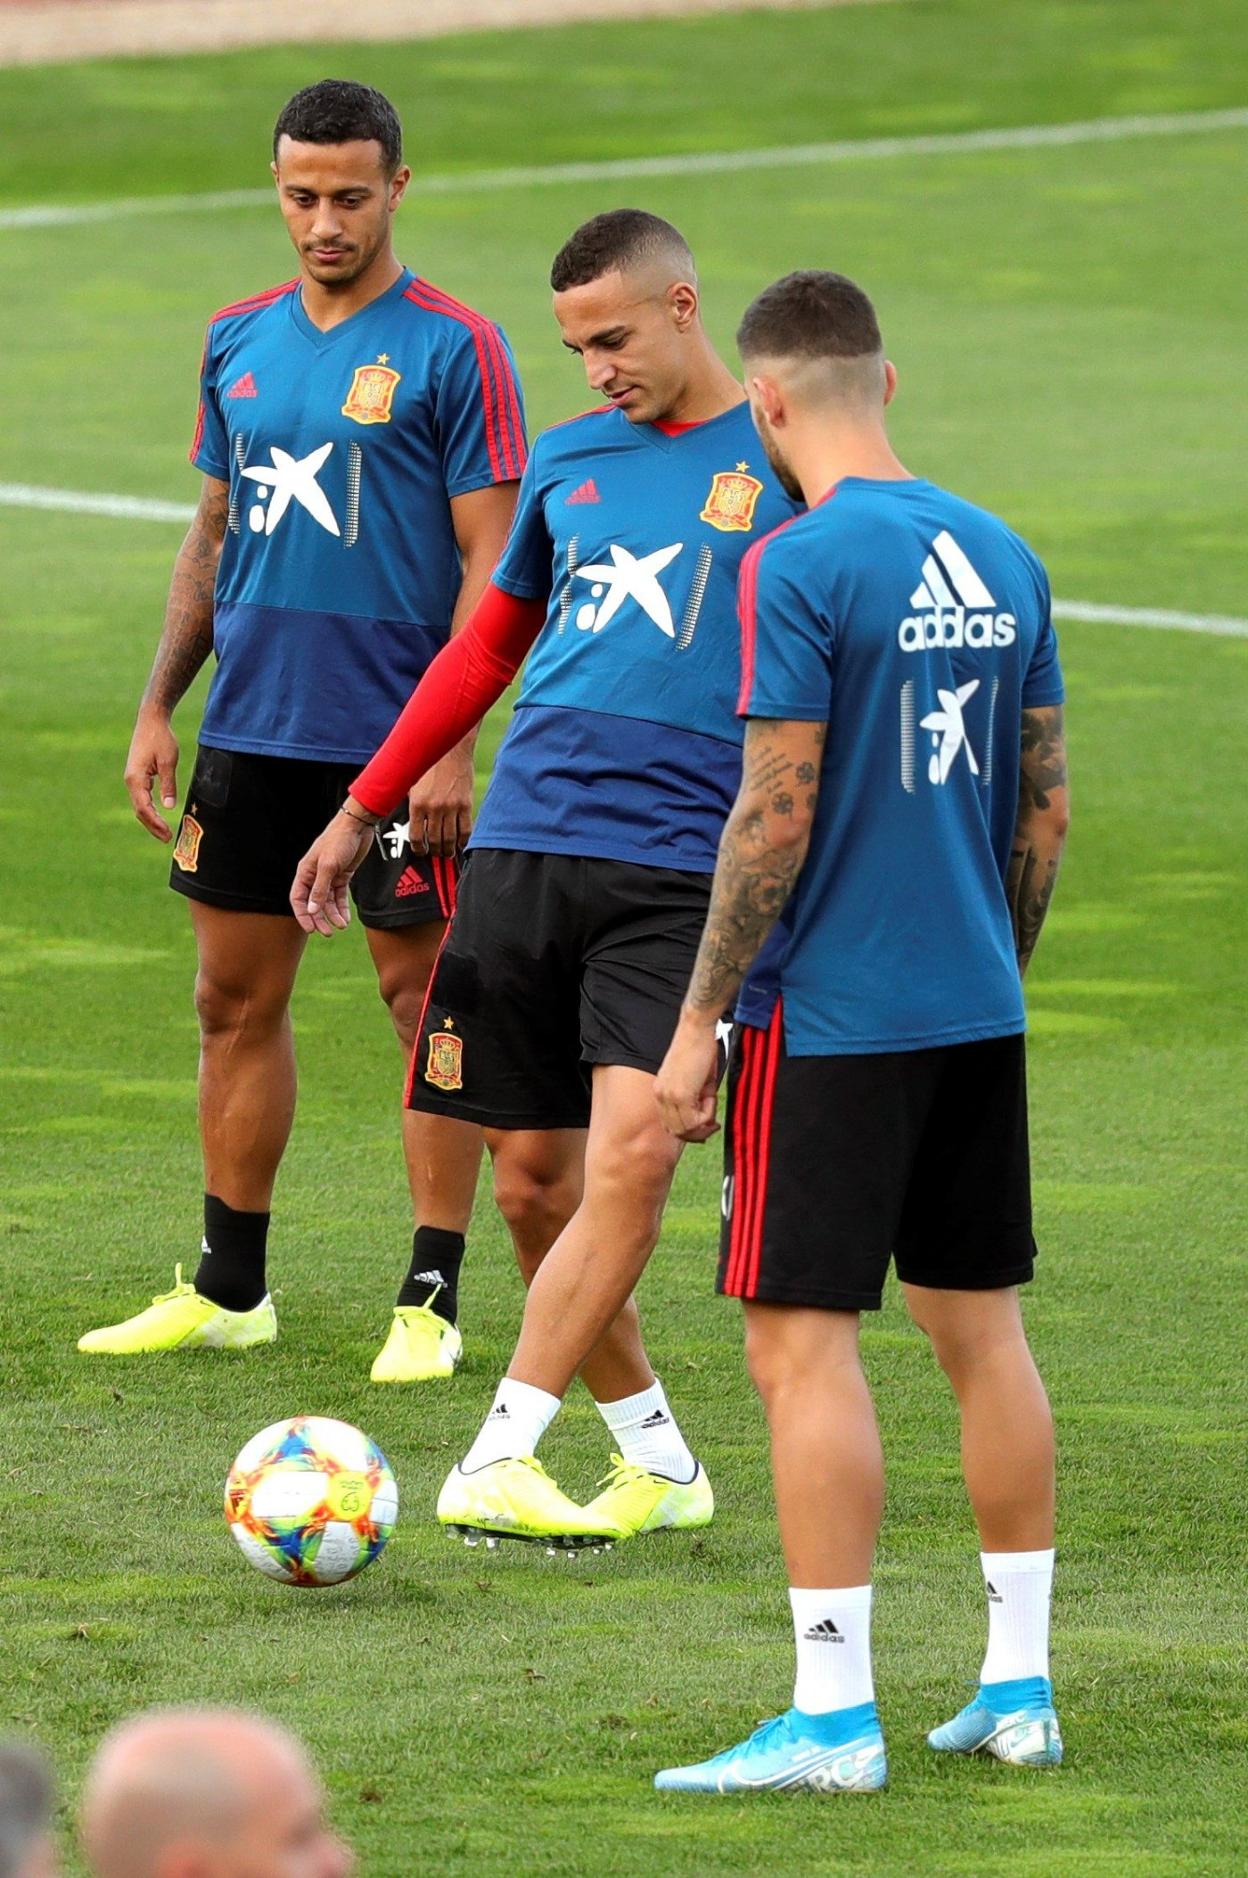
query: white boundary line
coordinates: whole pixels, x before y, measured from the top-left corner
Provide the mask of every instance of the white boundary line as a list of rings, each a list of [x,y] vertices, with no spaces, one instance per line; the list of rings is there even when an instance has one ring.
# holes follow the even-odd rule
[[[1057,147],[1248,128],[1248,106],[1195,112],[1112,117],[1069,123],[795,145],[770,148],[541,165],[414,177],[410,191],[418,195],[475,194],[515,188],[662,177],[702,175],[998,150]],[[84,225],[138,216],[203,213],[260,206],[273,201],[273,189],[265,188],[117,199],[110,202],[35,205],[0,210],[0,230]]]
[[[62,513],[98,515],[114,518],[188,524],[195,512],[194,505],[146,498],[72,491],[29,485],[0,483],[0,507],[15,507]],[[1172,610],[1126,608],[1087,602],[1054,600],[1052,610],[1055,620],[1178,630],[1223,637],[1248,639],[1248,619],[1230,616],[1197,614]]]

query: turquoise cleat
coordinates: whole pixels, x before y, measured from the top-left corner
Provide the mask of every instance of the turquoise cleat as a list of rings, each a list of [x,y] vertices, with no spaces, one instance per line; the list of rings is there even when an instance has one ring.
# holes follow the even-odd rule
[[[664,1770],[656,1775],[654,1785],[659,1790],[727,1794],[775,1790],[804,1790],[825,1793],[840,1791],[873,1791],[883,1787],[887,1777],[885,1749],[874,1702],[824,1715],[808,1715],[794,1708],[782,1716],[762,1724],[746,1741],[700,1764]]]
[[[1033,1767],[1054,1767],[1061,1764],[1064,1748],[1048,1679],[1037,1677],[982,1685],[973,1701],[949,1722],[931,1732],[927,1737],[928,1745],[938,1751],[966,1754],[985,1752],[1008,1764]]]

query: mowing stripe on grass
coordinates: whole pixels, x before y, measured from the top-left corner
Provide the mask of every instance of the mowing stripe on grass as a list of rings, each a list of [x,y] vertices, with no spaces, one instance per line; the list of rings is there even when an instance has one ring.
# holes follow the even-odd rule
[[[195,513],[194,505],[125,495],[73,491],[32,485],[0,483],[0,507],[28,508],[63,513],[93,514],[122,519],[187,524]],[[1248,619],[1219,615],[1204,615],[1172,610],[1128,608],[1088,602],[1054,600],[1052,610],[1055,620],[1181,630],[1231,638],[1248,638]]]
[[[839,141],[755,149],[537,165],[415,177],[409,188],[417,194],[481,193],[516,187],[547,186],[585,182],[724,173],[997,150],[1043,148],[1248,128],[1248,106],[1204,111],[1111,117],[1067,123]],[[272,203],[275,191],[268,187],[71,204],[41,204],[0,210],[0,229],[73,226],[139,216],[214,212]]]

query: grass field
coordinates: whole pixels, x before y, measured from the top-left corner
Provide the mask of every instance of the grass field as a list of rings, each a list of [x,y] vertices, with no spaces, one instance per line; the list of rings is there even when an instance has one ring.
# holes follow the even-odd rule
[[[467,1361],[451,1388],[396,1396],[366,1384],[407,1243],[395,1112],[399,1067],[355,932],[310,956],[295,1002],[303,1091],[271,1240],[283,1340],[254,1359],[94,1363],[73,1353],[76,1335],[165,1287],[199,1240],[191,957],[185,910],[162,886],[167,857],[132,822],[119,777],[178,531],[164,525],[0,509],[3,556],[3,1323],[0,1413],[0,1730],[32,1731],[57,1757],[67,1808],[101,1730],[138,1704],[194,1697],[259,1704],[302,1730],[327,1772],[333,1812],[371,1874],[932,1874],[1041,1878],[1233,1873],[1248,1864],[1244,1634],[1243,749],[1248,643],[1099,624],[1064,629],[1076,814],[1067,868],[1029,987],[1041,1275],[1027,1312],[1059,1416],[1063,1487],[1054,1657],[1070,1760],[1056,1777],[933,1760],[921,1735],[960,1704],[978,1665],[982,1602],[948,1399],[895,1297],[864,1337],[892,1463],[879,1573],[878,1669],[894,1782],[877,1801],[697,1803],[650,1792],[652,1769],[727,1743],[789,1699],[790,1642],[759,1413],[743,1378],[736,1310],[712,1298],[715,1152],[689,1154],[642,1299],[656,1362],[718,1487],[721,1515],[693,1544],[655,1538],[592,1564],[464,1553],[432,1525],[435,1488],[483,1410],[516,1328],[520,1290],[483,1188],[464,1285]],[[838,265],[873,289],[902,381],[893,430],[910,466],[1000,510],[1035,543],[1064,599],[1242,615],[1242,216],[1248,136],[1227,133],[413,200],[400,249],[421,271],[504,321],[540,424],[586,403],[576,364],[559,353],[543,289],[548,256],[583,215],[627,199],[675,217],[700,253],[710,325],[725,342],[750,293],[793,264]],[[269,124],[288,92],[330,70],[382,83],[402,110],[418,171],[706,150],[1244,104],[1241,13],[1233,0],[923,4],[479,37],[406,47],[265,52],[0,74],[0,207],[262,183]],[[193,500],[185,458],[202,324],[209,310],[293,271],[273,209],[1,232],[0,481]],[[218,1497],[228,1459],[257,1427],[295,1411],[331,1412],[366,1425],[397,1466],[406,1513],[385,1561],[356,1584],[314,1596],[282,1592],[248,1571],[223,1530]],[[574,1397],[543,1453],[574,1492],[600,1473],[606,1446],[588,1400]]]

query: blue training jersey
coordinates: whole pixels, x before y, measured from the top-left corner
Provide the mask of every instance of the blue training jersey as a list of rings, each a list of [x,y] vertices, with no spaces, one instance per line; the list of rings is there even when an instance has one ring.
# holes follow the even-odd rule
[[[520,478],[526,459],[523,407],[506,338],[494,324],[405,270],[390,290],[326,333],[308,320],[296,280],[221,311],[209,325],[201,374],[201,402],[191,459],[201,471],[230,484],[228,523],[215,589],[214,642],[216,661],[200,737],[207,744],[268,755],[360,764],[379,746],[433,656],[447,640],[462,575],[448,503],[457,495]]]
[[[795,891],[742,988],[737,1014],[750,1025],[766,1026],[781,995],[786,1049],[795,1056],[901,1051],[1015,1034],[1025,1029],[1021,987],[1004,884],[1018,804],[1021,710],[1062,702],[1063,690],[1045,570],[1029,548],[996,517],[922,480],[880,481],[844,478],[821,503],[760,546],[741,572],[742,713],[750,717],[827,722],[818,801],[809,852]]]
[[[734,593],[740,564],[751,543],[797,511],[771,474],[744,402],[712,420],[669,432],[606,406],[554,427],[537,438],[494,584],[516,597],[549,600],[548,615],[526,666],[521,692],[469,845],[586,856],[696,872],[713,872],[720,832],[739,785],[742,730],[734,711],[741,663]]]

